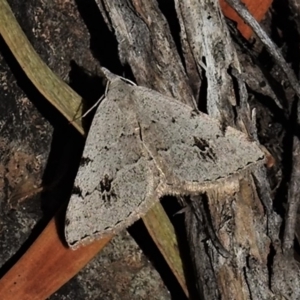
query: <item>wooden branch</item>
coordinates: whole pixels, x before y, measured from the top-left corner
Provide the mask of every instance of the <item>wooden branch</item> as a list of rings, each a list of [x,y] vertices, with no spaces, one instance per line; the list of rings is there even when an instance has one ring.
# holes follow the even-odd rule
[[[254,182],[250,177],[242,180],[240,190],[235,196],[227,195],[220,197],[210,195],[207,199],[207,212],[211,218],[212,224],[222,245],[232,254],[229,258],[225,258],[219,253],[207,232],[199,227],[208,224],[199,224],[192,213],[187,215],[187,220],[189,239],[195,264],[198,292],[206,299],[216,299],[220,297],[227,299],[250,299],[250,294],[256,299],[261,299],[272,294],[269,288],[268,259],[270,248],[271,240],[268,236],[267,223],[268,218],[258,197]],[[154,88],[164,94],[170,94],[185,103],[186,99],[174,87],[174,82],[186,91],[187,79],[183,78],[181,82],[179,76],[174,77],[170,74],[182,74],[182,66],[175,47],[170,38],[170,34],[164,18],[157,13],[157,3],[153,1],[109,1],[103,0],[101,8],[118,39],[121,62],[130,66],[135,77],[140,84]],[[180,25],[185,27],[181,30],[187,39],[194,61],[199,73],[204,72],[208,81],[208,111],[225,122],[233,124],[232,106],[236,105],[233,83],[235,77],[230,75],[230,68],[240,69],[239,62],[231,41],[217,1],[182,1],[176,3],[177,13],[180,17]],[[242,101],[244,114],[240,117],[238,126],[247,132],[251,132],[246,124],[251,124],[251,115],[246,100]],[[261,281],[260,288],[256,284],[257,280]],[[195,198],[195,202],[201,199]],[[192,61],[189,66],[193,65]]]

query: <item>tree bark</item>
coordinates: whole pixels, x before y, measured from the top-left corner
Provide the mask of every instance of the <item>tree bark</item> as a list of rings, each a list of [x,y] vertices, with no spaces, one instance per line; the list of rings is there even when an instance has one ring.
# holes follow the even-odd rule
[[[117,38],[120,62],[124,65],[129,66],[138,84],[152,88],[193,106],[195,101],[212,116],[247,133],[251,139],[257,139],[256,120],[255,110],[249,104],[246,83],[253,88],[253,82],[261,82],[262,77],[268,88],[267,94],[277,101],[276,95],[270,87],[269,82],[263,75],[265,71],[261,66],[249,62],[249,58],[241,50],[241,46],[233,42],[224,18],[220,11],[219,2],[215,0],[187,1],[175,1],[175,7],[180,29],[172,32],[156,1],[116,1],[98,0],[97,3],[109,26]],[[259,169],[240,180],[240,190],[235,194],[198,196],[190,200],[189,209],[186,213],[186,230],[194,267],[198,295],[204,299],[280,299],[284,296],[288,299],[298,299],[300,294],[297,265],[290,254],[282,254],[282,244],[279,238],[281,219],[273,207],[273,197],[265,168]],[[214,246],[218,243],[228,251],[229,255]],[[207,228],[211,226],[217,235],[212,237]],[[291,279],[290,272],[297,276]],[[256,89],[255,93],[265,93]],[[202,84],[205,77],[206,84]]]
[[[298,120],[293,120],[293,100],[299,85],[288,64],[280,58],[288,78],[284,74],[265,52],[259,40],[252,44],[242,39],[232,22],[226,22],[217,0],[176,0],[172,3],[167,1],[113,0],[95,0],[104,19],[99,18],[99,27],[95,28],[85,14],[85,22],[91,33],[91,47],[100,63],[111,71],[128,78],[134,77],[138,85],[146,86],[201,110],[220,120],[221,124],[233,126],[247,134],[250,139],[259,140],[266,149],[267,164],[271,169],[259,168],[241,178],[238,192],[226,192],[226,185],[216,193],[178,199],[185,207],[185,225],[183,237],[187,239],[193,275],[187,264],[184,269],[188,284],[190,299],[300,299],[299,267],[294,246],[300,247],[294,239],[294,228],[298,223],[298,163],[299,159]],[[139,254],[137,244],[128,241],[128,235],[122,233],[106,250],[111,261],[107,268],[111,271],[110,277],[103,266],[108,259],[104,258],[100,268],[102,272],[102,291],[112,284],[112,289],[119,289],[112,283],[116,275],[111,266],[117,262],[125,266],[119,277],[120,296],[132,298],[129,289],[123,294],[122,283],[128,280],[124,274],[133,266],[126,256],[133,250]],[[71,51],[62,63],[51,59],[64,57],[64,50],[49,46],[46,52],[39,49],[45,60],[62,78],[68,75],[70,59],[74,59],[92,70],[97,63],[90,53],[81,54],[79,48],[86,52],[89,41],[83,33],[76,30],[75,24],[73,34],[80,36],[74,45],[67,40],[66,46],[77,49],[76,54]],[[35,148],[26,165],[22,159],[13,157],[16,161],[10,167],[22,160],[21,169],[33,168],[36,156],[42,151],[42,163],[33,181],[39,180],[46,163],[49,144],[42,143],[43,150]],[[157,299],[168,299],[169,295],[157,284],[157,274],[150,265],[145,263],[149,277],[156,278],[148,287],[150,293],[154,285],[161,293],[155,293]],[[18,230],[13,230],[15,235],[11,235],[13,248],[9,253],[3,252],[1,258],[3,262],[13,255],[29,235],[18,241]],[[285,40],[287,30],[276,23],[278,33],[269,26],[269,33],[292,48],[292,40]],[[123,256],[116,255],[115,242],[124,237],[129,252],[122,251]],[[26,119],[18,119],[18,126],[23,123],[30,124],[39,118],[26,110]],[[299,8],[295,0],[290,0],[281,6],[294,11],[294,16],[298,15]],[[138,290],[133,282],[132,289],[137,300],[142,293],[146,300],[149,293],[139,285]],[[82,297],[96,297],[99,291],[89,291],[87,283],[80,291]],[[138,278],[142,259],[137,253],[138,258],[131,277]],[[51,36],[50,40],[66,35],[71,26],[62,26],[60,35]],[[83,16],[87,1],[77,0],[78,9]],[[299,22],[295,19],[295,37],[299,40]],[[43,39],[48,39],[47,33],[51,32],[46,23],[45,33],[41,35]],[[48,134],[45,143],[50,141],[51,126],[47,125]],[[26,146],[34,144],[32,131]],[[62,11],[68,7],[69,2],[60,2]],[[95,3],[89,0],[90,10],[96,11]],[[26,225],[30,231],[30,216],[26,216]],[[79,17],[75,12],[71,21],[75,23]],[[95,260],[91,265],[93,270],[97,266],[101,265]],[[28,31],[28,35],[41,29],[38,27]],[[72,82],[80,94],[80,84]],[[61,13],[62,24],[69,24]],[[57,16],[50,14],[49,20],[57,20]],[[281,10],[286,18],[292,13]],[[93,100],[99,96],[98,89],[93,96]],[[38,19],[40,10],[36,10],[37,15],[32,15]],[[76,9],[67,11],[71,16]],[[278,13],[278,1],[274,1]],[[286,200],[287,206],[286,212],[283,204]],[[279,50],[271,44],[270,49]],[[293,63],[299,68],[295,57]],[[267,17],[266,26],[271,23]],[[44,12],[52,10],[47,7]],[[285,147],[284,140],[289,146]]]

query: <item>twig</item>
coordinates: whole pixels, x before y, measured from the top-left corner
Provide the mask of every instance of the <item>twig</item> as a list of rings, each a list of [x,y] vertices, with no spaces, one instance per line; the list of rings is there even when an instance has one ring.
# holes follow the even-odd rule
[[[235,10],[252,29],[264,45],[270,54],[277,63],[282,69],[286,75],[292,87],[296,93],[300,99],[300,85],[296,76],[294,72],[290,67],[284,58],[279,49],[273,42],[255,19],[249,12],[245,6],[238,0],[226,0],[227,3],[232,6]]]
[[[293,146],[293,164],[288,193],[288,206],[286,214],[285,226],[283,242],[283,251],[286,253],[292,249],[294,240],[297,211],[299,206],[300,192],[299,180],[300,176],[300,142],[298,137],[294,135]],[[275,61],[282,69],[285,73],[291,85],[300,100],[300,85],[293,70],[288,65],[277,46],[272,41],[258,23],[239,0],[226,0],[236,11],[253,30],[259,38]],[[298,116],[300,115],[299,108],[298,109]]]

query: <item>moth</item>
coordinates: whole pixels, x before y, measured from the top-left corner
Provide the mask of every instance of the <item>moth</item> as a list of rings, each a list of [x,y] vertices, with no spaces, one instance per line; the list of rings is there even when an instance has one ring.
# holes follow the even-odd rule
[[[231,178],[237,177],[264,163],[264,153],[255,141],[250,141],[246,135],[231,127],[224,128],[218,121],[174,99],[147,88],[134,85],[102,68],[108,80],[107,92],[98,107],[88,134],[83,154],[71,197],[66,213],[65,234],[68,245],[73,249],[110,234],[116,234],[130,225],[140,218],[164,195],[190,195],[202,193],[219,188]]]

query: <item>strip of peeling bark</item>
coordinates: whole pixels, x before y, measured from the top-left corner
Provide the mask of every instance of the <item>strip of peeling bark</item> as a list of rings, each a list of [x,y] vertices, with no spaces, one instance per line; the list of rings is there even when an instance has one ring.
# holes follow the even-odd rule
[[[176,8],[182,35],[182,48],[178,51],[184,54],[185,64],[189,78],[185,75],[182,63],[166,21],[159,9],[156,1],[121,0],[109,1],[98,1],[103,14],[117,37],[121,62],[130,66],[138,84],[153,88],[164,94],[172,96],[186,103],[193,104],[192,89],[196,96],[199,92],[195,87],[201,81],[195,72],[195,66],[198,73],[205,73],[208,82],[207,99],[207,109],[209,113],[227,123],[233,125],[237,119],[239,128],[249,133],[253,132],[251,116],[252,114],[247,104],[247,96],[239,75],[241,68],[223,17],[220,12],[218,1],[176,1]],[[196,217],[192,211],[186,214],[187,229],[192,257],[195,267],[199,295],[206,299],[269,299],[271,295],[275,296],[270,289],[269,257],[270,249],[279,226],[277,226],[272,237],[268,236],[268,224],[277,224],[276,215],[266,213],[270,209],[267,195],[263,205],[259,197],[254,180],[250,176],[241,181],[240,191],[234,196],[224,194],[220,197],[210,195],[206,200],[204,210],[199,208],[200,216],[206,213],[211,224]],[[232,255],[228,258],[223,257],[216,248],[205,226],[213,226],[220,242]],[[260,182],[260,188],[267,184],[265,171],[255,178]],[[194,205],[203,200],[198,197],[192,200]],[[233,108],[238,113],[238,117],[234,118]],[[239,87],[238,92],[234,88],[236,83]],[[269,188],[263,192],[268,193]]]

